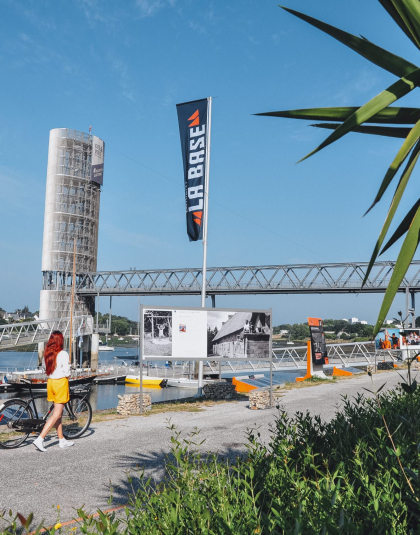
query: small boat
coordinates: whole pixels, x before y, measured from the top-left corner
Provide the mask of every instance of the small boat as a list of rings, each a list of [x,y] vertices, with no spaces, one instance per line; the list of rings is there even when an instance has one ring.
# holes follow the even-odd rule
[[[295,345],[293,341],[291,339],[291,334],[289,333],[288,341],[285,343],[288,345]]]
[[[186,388],[198,388],[198,380],[190,379],[186,378],[182,378],[174,379],[176,378],[171,378],[167,380],[167,386],[171,387]],[[203,385],[207,384],[211,381],[203,381]]]
[[[100,344],[99,347],[99,351],[113,351],[116,349],[112,346],[109,346],[105,344]]]
[[[123,384],[125,383],[126,375],[112,375],[108,373],[108,374],[104,373],[106,374],[98,374],[95,379],[93,383],[101,385],[114,384]]]
[[[0,383],[0,393],[3,393],[12,392],[16,390],[16,387],[12,384],[8,382],[6,383]]]
[[[167,382],[167,379],[160,378],[154,377],[150,377],[146,375],[143,375],[143,386],[162,386],[160,387],[166,386]],[[140,374],[136,375],[127,375],[126,378],[126,383],[129,383],[135,385],[140,385]]]
[[[31,379],[23,378],[18,381],[10,383],[20,390],[29,390],[29,386],[33,390],[37,390],[46,391],[47,387],[47,379]],[[80,385],[92,383],[96,376],[97,375],[91,375],[89,376],[83,376],[69,379],[69,386],[72,387]]]

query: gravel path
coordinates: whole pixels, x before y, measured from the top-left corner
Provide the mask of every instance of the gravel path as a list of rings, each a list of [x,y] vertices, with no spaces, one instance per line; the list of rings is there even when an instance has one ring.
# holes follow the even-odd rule
[[[171,431],[167,428],[169,415],[173,424],[184,434],[199,428],[201,440],[205,439],[204,449],[233,457],[244,450],[246,429],[258,426],[263,440],[269,440],[269,424],[274,421],[278,409],[262,411],[250,411],[247,407],[247,402],[241,401],[236,403],[217,404],[197,413],[180,412],[110,421],[93,424],[89,433],[77,441],[74,447],[63,450],[59,449],[57,439],[52,439],[46,443],[48,451],[44,453],[38,452],[29,440],[21,447],[15,450],[0,450],[0,510],[7,509],[24,514],[35,513],[34,523],[44,519],[46,524],[54,524],[56,520],[56,505],[60,505],[61,521],[70,520],[76,516],[76,509],[83,504],[88,512],[94,512],[98,508],[106,509],[126,503],[126,493],[128,489],[127,472],[132,472],[135,481],[136,467],[145,466],[147,474],[157,478],[161,475],[163,461],[170,448]],[[333,416],[343,394],[354,395],[365,387],[370,388],[370,379],[366,374],[328,384],[286,391],[280,401],[289,414],[309,410],[325,419]],[[377,388],[386,381],[386,388],[392,388],[401,380],[397,373],[392,371],[379,374],[373,377]],[[110,484],[114,500],[109,504]]]

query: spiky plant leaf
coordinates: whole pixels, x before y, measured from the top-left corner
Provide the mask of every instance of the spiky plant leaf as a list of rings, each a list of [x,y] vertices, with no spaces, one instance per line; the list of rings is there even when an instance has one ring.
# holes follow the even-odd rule
[[[396,138],[401,138],[405,139],[409,133],[411,129],[407,128],[372,126],[364,126],[357,127],[352,130],[352,132],[389,137]],[[317,124],[313,124],[308,126],[319,128],[333,130],[337,129],[339,125],[332,123],[321,123]]]
[[[403,23],[406,27],[409,33],[412,37],[412,40],[420,50],[420,6],[418,0],[390,0],[394,6],[398,13]]]
[[[387,250],[407,232],[413,219],[416,212],[420,205],[420,198],[410,210],[404,218],[394,233],[380,252],[380,256]]]
[[[417,44],[415,40],[408,29],[404,20],[400,15],[398,11],[391,0],[379,0],[380,4],[385,8],[388,13],[398,25],[410,40],[417,46]]]
[[[412,152],[405,168],[403,172],[399,183],[397,187],[389,210],[381,232],[377,241],[369,263],[363,283],[364,286],[368,278],[374,263],[376,260],[397,209],[410,177],[420,155],[420,142],[417,143]],[[413,212],[410,221],[411,222],[414,216]]]
[[[355,127],[359,126],[395,101],[411,92],[414,88],[419,86],[420,82],[420,69],[417,69],[408,75],[401,78],[361,107],[342,124],[320,145],[299,161],[303,161],[339,139],[351,131]]]
[[[361,107],[319,108],[260,113],[259,115],[330,121],[342,123],[338,125],[330,124],[318,124],[313,126],[332,130],[331,135],[314,150],[300,161],[305,159],[336,141],[351,131],[396,137],[405,136],[405,140],[384,178],[371,208],[379,201],[405,160],[410,156],[395,192],[393,200],[370,262],[364,284],[381,248],[404,191],[420,153],[420,110],[411,108],[397,108],[390,105],[420,85],[420,68],[403,74],[400,79]],[[406,236],[402,246],[384,298],[375,330],[377,334],[415,253],[419,241],[420,223],[420,199],[409,212],[382,251],[386,250],[406,232]],[[359,38],[322,22],[287,8],[285,10],[335,38],[371,61],[394,74],[398,74],[408,67],[409,62],[387,51],[383,51],[383,58],[379,53],[381,49],[363,37]],[[420,49],[420,0],[379,0],[382,5],[416,46]],[[407,129],[363,125],[369,123],[393,125],[410,124],[416,125],[407,133]]]
[[[405,160],[417,142],[420,136],[420,122],[419,120],[412,129],[395,157],[384,178],[377,194],[372,204],[365,214],[366,215],[380,200],[402,164]]]
[[[417,68],[417,66],[398,56],[372,43],[364,38],[360,38],[316,19],[299,12],[283,6],[279,6],[284,10],[328,34],[364,57],[376,65],[394,74],[399,77],[405,76]]]
[[[254,115],[309,120],[325,120],[343,122],[353,115],[361,107],[329,107],[327,108],[312,108],[259,113]],[[388,106],[363,122],[367,123],[388,124],[405,124],[414,125],[420,118],[420,108],[409,108]]]
[[[418,208],[412,221],[401,249],[385,294],[374,330],[373,335],[374,337],[378,333],[384,321],[395,296],[401,284],[413,258],[419,242],[420,224],[420,208]]]

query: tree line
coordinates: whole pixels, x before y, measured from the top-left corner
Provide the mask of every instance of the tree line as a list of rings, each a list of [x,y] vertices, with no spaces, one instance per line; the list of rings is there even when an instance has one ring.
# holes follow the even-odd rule
[[[337,339],[335,338],[346,339],[364,337],[368,338],[372,336],[373,332],[373,326],[358,323],[352,324],[344,320],[325,319],[327,320],[323,320],[324,326],[324,331],[333,331],[325,335],[327,339]],[[287,330],[290,335],[290,338],[296,340],[302,340],[310,337],[310,332],[307,323],[302,323],[298,324],[283,324],[273,327],[273,334],[280,334],[280,330]]]

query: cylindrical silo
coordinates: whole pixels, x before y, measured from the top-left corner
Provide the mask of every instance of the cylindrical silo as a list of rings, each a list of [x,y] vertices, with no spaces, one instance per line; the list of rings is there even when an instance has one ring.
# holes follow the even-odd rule
[[[98,230],[101,186],[103,182],[104,142],[96,136],[65,128],[50,130],[46,193],[42,261],[43,285],[40,301],[40,319],[69,317],[73,263],[74,238],[76,240],[76,280],[86,272],[96,271],[97,265]],[[75,314],[93,313],[94,304],[91,298],[75,299]]]

